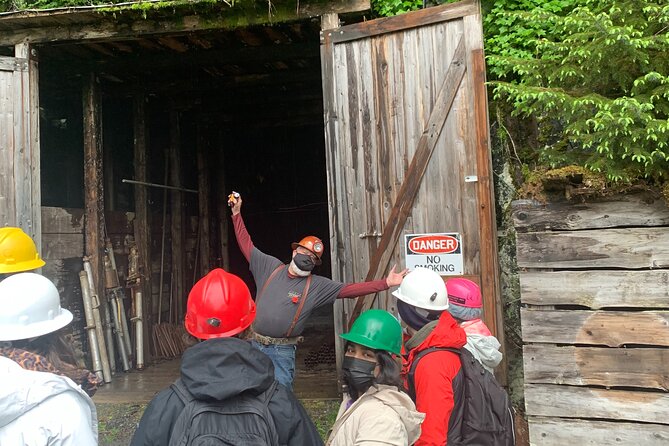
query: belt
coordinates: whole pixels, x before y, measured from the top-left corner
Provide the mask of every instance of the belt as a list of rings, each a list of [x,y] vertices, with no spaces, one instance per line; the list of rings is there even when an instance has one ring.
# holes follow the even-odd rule
[[[264,345],[296,345],[300,343],[304,340],[303,336],[292,337],[284,338],[277,338],[261,335],[257,333],[253,332],[250,338]]]

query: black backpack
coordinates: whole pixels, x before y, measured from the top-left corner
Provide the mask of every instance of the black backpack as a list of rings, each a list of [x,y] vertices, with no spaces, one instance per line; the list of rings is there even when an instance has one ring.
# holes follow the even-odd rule
[[[431,347],[418,353],[414,359],[408,375],[409,394],[415,402],[415,371],[420,359],[426,355],[436,351],[448,351],[458,354],[461,360],[462,382],[457,385],[454,380],[454,396],[455,404],[449,424],[448,441],[449,446],[463,445],[498,446],[515,446],[515,439],[513,409],[507,393],[498,383],[494,377],[468,350],[442,347]]]
[[[279,446],[279,440],[274,421],[268,407],[269,402],[279,384],[276,380],[266,391],[259,395],[242,394],[224,401],[203,401],[195,399],[183,384],[182,380],[178,379],[171,387],[183,402],[185,406],[176,421],[171,434],[169,446],[236,446],[240,445],[257,446]]]

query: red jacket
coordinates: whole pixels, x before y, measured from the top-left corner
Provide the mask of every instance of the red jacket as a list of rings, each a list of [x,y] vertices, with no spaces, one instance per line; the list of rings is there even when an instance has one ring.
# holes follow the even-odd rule
[[[447,442],[449,423],[454,405],[454,380],[458,377],[459,382],[461,378],[460,369],[461,368],[459,356],[455,353],[447,351],[438,351],[427,355],[420,359],[414,374],[417,410],[427,415],[421,427],[422,432],[420,437],[414,446],[444,446]],[[403,373],[405,380],[415,357],[419,352],[430,347],[441,347],[462,348],[467,342],[466,333],[448,312],[444,311],[434,329],[419,346],[410,350],[404,362]]]

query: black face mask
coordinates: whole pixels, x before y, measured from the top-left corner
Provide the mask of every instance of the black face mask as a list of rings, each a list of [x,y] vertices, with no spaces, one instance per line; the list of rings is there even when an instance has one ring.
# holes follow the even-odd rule
[[[295,264],[300,270],[305,271],[312,271],[316,265],[309,255],[298,253],[294,256],[293,260]]]
[[[377,363],[348,356],[345,356],[343,361],[342,368],[343,378],[349,389],[349,393],[352,398],[356,399],[368,389],[372,385],[374,378],[374,370]]]

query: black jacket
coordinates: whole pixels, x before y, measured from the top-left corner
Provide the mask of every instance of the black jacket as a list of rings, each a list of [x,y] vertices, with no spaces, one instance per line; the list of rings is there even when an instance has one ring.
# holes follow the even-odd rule
[[[274,382],[274,365],[268,357],[245,341],[235,338],[218,338],[202,342],[188,349],[183,355],[181,367],[181,377],[186,387],[195,398],[210,400],[224,400],[247,391],[259,394],[266,390]],[[269,404],[269,409],[274,419],[281,445],[296,446],[322,445],[323,443],[314,425],[301,404],[290,391],[280,384]],[[183,403],[170,387],[155,396],[146,409],[131,442],[131,446],[167,446],[175,421],[184,407]]]

